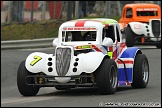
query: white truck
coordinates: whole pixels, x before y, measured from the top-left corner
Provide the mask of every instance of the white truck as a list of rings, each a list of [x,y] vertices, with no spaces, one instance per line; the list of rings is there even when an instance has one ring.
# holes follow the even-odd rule
[[[125,43],[122,40],[122,36],[120,30],[119,25],[117,21],[113,19],[103,18],[95,18],[93,19],[81,19],[73,20],[65,22],[59,27],[58,38],[54,39],[53,44],[55,47],[55,52],[52,54],[48,54],[41,52],[34,52],[29,55],[20,65],[18,70],[17,79],[17,83],[19,92],[24,96],[32,96],[36,95],[41,87],[54,87],[58,90],[66,90],[71,89],[77,87],[96,87],[101,94],[114,94],[116,91],[118,86],[123,86],[130,85],[134,88],[144,88],[147,86],[149,79],[149,65],[148,60],[145,54],[142,54],[142,51],[137,47],[127,47]]]

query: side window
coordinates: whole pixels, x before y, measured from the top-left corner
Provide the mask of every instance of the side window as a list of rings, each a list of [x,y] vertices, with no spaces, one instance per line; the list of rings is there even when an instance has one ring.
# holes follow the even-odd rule
[[[119,30],[116,25],[116,29],[117,41],[120,42],[120,39]]]
[[[127,8],[126,11],[126,18],[132,18],[133,13],[132,12],[132,8]]]
[[[114,43],[115,41],[115,36],[114,27],[113,26],[109,26],[108,29],[104,29],[106,30],[106,37],[108,37],[112,39]]]
[[[102,42],[106,36],[106,30],[107,29],[103,28],[102,33]]]

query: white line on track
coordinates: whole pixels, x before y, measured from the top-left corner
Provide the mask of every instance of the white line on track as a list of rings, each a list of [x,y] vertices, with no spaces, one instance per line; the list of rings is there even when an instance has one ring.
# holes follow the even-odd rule
[[[2,104],[15,103],[24,103],[29,102],[40,101],[52,99],[56,98],[56,96],[52,97],[54,96],[47,96],[49,97],[42,96],[38,96],[40,97],[37,96],[35,97],[14,97],[3,99],[1,99],[1,106]]]

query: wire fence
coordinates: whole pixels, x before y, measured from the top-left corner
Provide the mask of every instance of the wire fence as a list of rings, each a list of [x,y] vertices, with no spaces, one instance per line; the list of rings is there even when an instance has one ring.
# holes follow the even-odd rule
[[[75,18],[92,17],[99,16],[104,17],[117,16],[121,16],[122,9],[125,4],[130,3],[144,3],[144,2],[157,4],[161,6],[161,1],[1,1],[1,23],[21,22],[33,21],[42,20],[51,20],[49,19],[56,20],[69,20]]]

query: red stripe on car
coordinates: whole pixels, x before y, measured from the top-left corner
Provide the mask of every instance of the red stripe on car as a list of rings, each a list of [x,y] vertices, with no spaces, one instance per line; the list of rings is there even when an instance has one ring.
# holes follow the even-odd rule
[[[77,21],[75,24],[75,27],[84,27],[84,23],[87,21],[85,20],[86,21],[82,20],[81,21]]]
[[[91,46],[97,51],[100,52],[102,52],[99,48],[94,45]]]
[[[125,60],[122,62],[123,61],[117,60],[118,64],[123,64],[124,61],[125,64],[133,64],[133,61],[131,60]]]

